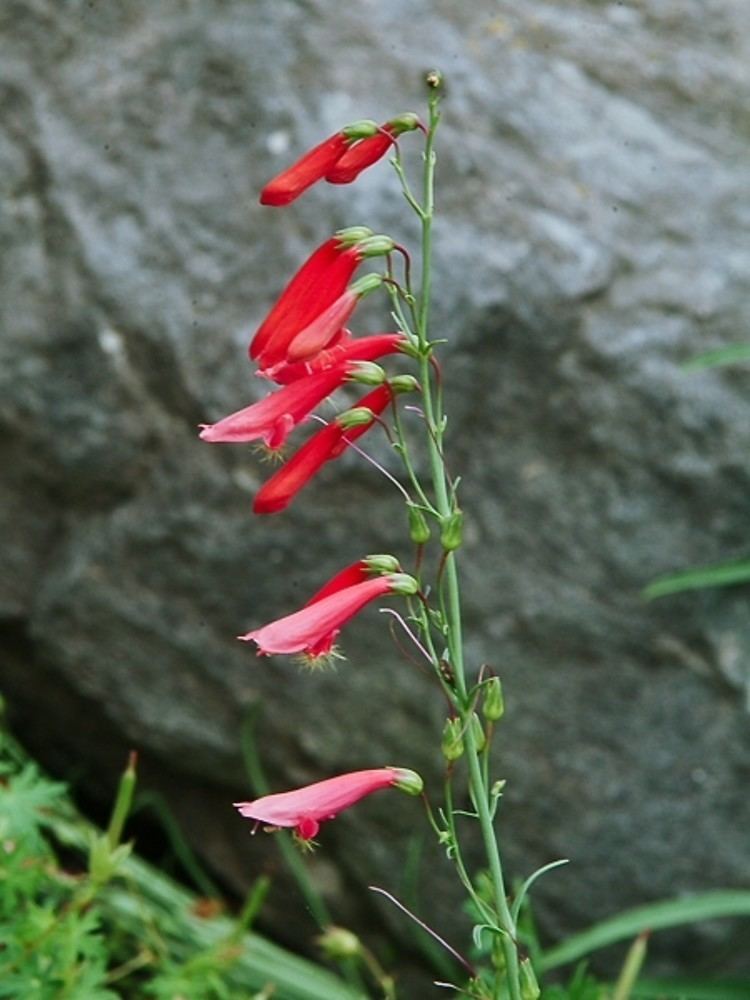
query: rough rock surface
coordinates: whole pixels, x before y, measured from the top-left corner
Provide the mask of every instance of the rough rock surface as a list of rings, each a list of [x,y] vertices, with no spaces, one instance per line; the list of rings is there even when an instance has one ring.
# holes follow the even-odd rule
[[[348,663],[333,675],[307,677],[284,661],[258,661],[232,636],[294,607],[336,568],[366,552],[397,548],[401,515],[389,488],[353,455],[329,469],[286,515],[257,522],[249,518],[250,495],[266,473],[247,448],[202,446],[194,430],[260,393],[243,358],[248,337],[296,264],[337,226],[362,222],[413,240],[386,165],[377,166],[353,188],[317,188],[285,212],[260,209],[256,191],[280,166],[346,121],[420,107],[419,71],[437,63],[450,81],[440,150],[435,312],[438,331],[448,337],[452,462],[464,474],[466,607],[471,661],[497,663],[506,677],[510,713],[503,732],[506,850],[515,873],[564,855],[574,863],[538,885],[537,915],[548,940],[634,903],[691,890],[750,884],[747,589],[711,591],[645,605],[638,592],[657,573],[747,553],[749,397],[746,369],[686,375],[679,365],[700,350],[746,338],[750,297],[750,27],[745,0],[627,0],[623,2],[322,2],[5,0],[0,11],[0,173],[2,260],[0,397],[2,685],[17,724],[42,760],[103,785],[127,744],[142,748],[145,781],[163,790],[194,844],[231,883],[247,883],[274,853],[267,839],[250,840],[227,803],[248,792],[238,744],[248,706],[264,702],[259,748],[274,785],[284,787],[349,768],[394,762],[437,773],[428,738],[442,717],[423,680],[396,655],[374,610],[347,633]],[[403,929],[398,917],[363,896],[367,882],[402,891],[403,854],[421,818],[414,803],[382,795],[329,826],[312,868],[340,920]],[[666,937],[654,950],[663,966],[686,970],[716,941],[711,929]],[[449,868],[437,861],[422,896],[443,926],[458,897]],[[311,926],[279,890],[267,916],[283,937],[308,935]]]

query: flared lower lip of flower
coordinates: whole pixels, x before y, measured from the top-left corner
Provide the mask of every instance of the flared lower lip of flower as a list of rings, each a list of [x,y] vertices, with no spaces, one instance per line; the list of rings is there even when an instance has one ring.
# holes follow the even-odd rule
[[[277,449],[283,445],[290,432],[346,380],[351,364],[346,362],[293,382],[271,393],[263,399],[228,416],[213,424],[201,425],[200,439],[210,442],[245,442],[261,440],[270,448]]]
[[[386,575],[361,582],[337,591],[304,607],[298,611],[238,637],[241,641],[252,641],[256,643],[259,655],[307,653],[313,656],[324,656],[329,654],[342,627],[371,601],[390,593],[392,589],[390,576]]]
[[[335,818],[338,814],[372,793],[395,784],[413,782],[415,773],[401,768],[386,767],[350,772],[291,791],[267,795],[253,801],[233,803],[243,817],[273,827],[294,828],[301,839],[311,839],[317,834],[321,822]]]

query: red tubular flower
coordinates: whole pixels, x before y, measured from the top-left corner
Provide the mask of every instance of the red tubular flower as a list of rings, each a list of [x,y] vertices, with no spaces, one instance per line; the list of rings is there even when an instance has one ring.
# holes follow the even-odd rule
[[[382,125],[376,135],[362,139],[347,148],[325,175],[326,182],[337,184],[347,184],[353,182],[361,172],[382,158],[389,150],[398,136],[404,132],[421,126],[418,117],[413,114],[406,114]]]
[[[348,148],[350,144],[358,139],[375,134],[378,125],[370,121],[362,121],[346,127],[325,140],[306,153],[290,167],[272,179],[263,189],[260,196],[260,203],[269,206],[281,206],[289,204],[316,182],[324,177]]]
[[[338,233],[318,247],[292,278],[253,337],[249,350],[250,357],[264,367],[283,361],[287,345],[294,336],[308,325],[343,293],[362,257],[357,248],[357,240],[372,233],[362,227]]]
[[[335,591],[292,614],[238,637],[243,641],[255,641],[260,655],[305,653],[312,658],[327,657],[332,651],[335,640],[342,627],[371,601],[394,592],[399,580],[398,573],[376,577]]]
[[[242,816],[273,827],[292,828],[302,840],[310,840],[317,835],[321,822],[333,819],[342,811],[357,803],[363,798],[381,789],[394,786],[411,794],[421,794],[422,780],[416,772],[402,768],[386,767],[352,772],[328,779],[291,791],[263,796],[255,801],[233,803]]]
[[[344,330],[340,338],[308,360],[283,364],[274,369],[272,375],[274,381],[281,384],[288,384],[301,378],[343,362],[372,361],[389,354],[396,353],[407,345],[408,341],[403,333],[389,333],[375,334],[357,339],[353,338],[349,332]]]
[[[306,603],[303,607],[308,607],[326,597],[371,578],[372,572],[366,561],[362,559],[346,567],[340,571],[317,591]]]
[[[269,448],[278,449],[283,445],[290,432],[324,399],[337,389],[346,379],[352,364],[347,362],[291,383],[270,394],[263,399],[213,424],[201,425],[200,439],[210,442],[243,442],[262,440]]]
[[[334,421],[317,432],[266,482],[256,495],[252,510],[257,514],[275,513],[285,509],[296,495],[327,462],[336,458],[355,440],[370,429],[374,419],[346,430]],[[375,415],[382,413],[392,400],[393,394],[389,385],[379,386],[361,400],[357,408],[368,408]]]
[[[334,184],[347,184],[353,182],[363,170],[374,164],[386,154],[395,140],[392,129],[384,125],[377,135],[361,140],[350,147],[339,157],[325,175],[325,181]]]
[[[260,195],[260,204],[268,206],[281,206],[291,203],[310,186],[325,176],[347,149],[351,142],[350,138],[338,132],[304,154],[297,162],[267,183]]]

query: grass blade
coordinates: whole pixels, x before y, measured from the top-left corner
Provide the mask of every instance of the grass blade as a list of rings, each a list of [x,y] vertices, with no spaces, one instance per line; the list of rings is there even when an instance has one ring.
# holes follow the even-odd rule
[[[681,366],[685,372],[695,372],[719,366],[738,363],[750,360],[750,343],[738,343],[699,354]]]
[[[736,562],[727,562],[683,571],[658,578],[648,585],[642,592],[642,596],[648,600],[688,590],[735,585],[750,582],[750,559]]]
[[[680,899],[661,901],[625,911],[612,918],[600,922],[543,953],[540,960],[540,970],[546,971],[577,960],[591,952],[616,942],[636,936],[646,930],[653,931],[716,918],[750,916],[750,891],[736,890],[720,890]]]

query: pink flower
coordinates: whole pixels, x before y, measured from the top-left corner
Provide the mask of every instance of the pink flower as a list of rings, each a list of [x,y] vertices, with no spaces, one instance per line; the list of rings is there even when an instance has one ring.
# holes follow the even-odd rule
[[[386,767],[352,772],[328,779],[291,791],[263,796],[255,801],[233,803],[242,816],[273,827],[293,828],[300,839],[308,841],[317,835],[321,822],[333,819],[341,812],[378,790],[393,786],[414,795],[421,794],[422,780],[416,772],[404,768]]]
[[[258,514],[276,513],[286,508],[292,500],[327,462],[336,458],[354,441],[371,428],[375,420],[375,415],[372,420],[345,430],[335,420],[313,435],[261,488],[255,498],[252,510]],[[394,394],[386,383],[362,398],[357,407],[369,409],[374,415],[382,413],[392,400]]]
[[[381,333],[356,339],[346,330],[341,330],[341,336],[326,348],[320,351],[313,357],[305,361],[284,363],[273,370],[271,378],[278,383],[285,384],[346,361],[372,361],[385,355],[395,353],[406,347],[408,341],[403,333]]]
[[[311,413],[318,404],[337,389],[346,379],[352,364],[346,362],[293,382],[270,394],[263,399],[212,424],[201,425],[200,439],[211,442],[243,442],[262,440],[269,448],[276,449],[281,447],[292,430]]]
[[[328,656],[342,627],[371,601],[391,593],[391,582],[389,576],[379,576],[335,592],[292,614],[238,637],[243,641],[253,641],[257,644],[259,655],[304,653],[313,658]]]

